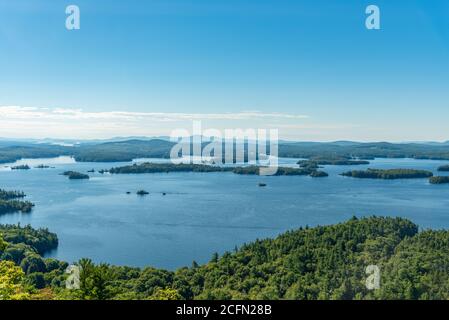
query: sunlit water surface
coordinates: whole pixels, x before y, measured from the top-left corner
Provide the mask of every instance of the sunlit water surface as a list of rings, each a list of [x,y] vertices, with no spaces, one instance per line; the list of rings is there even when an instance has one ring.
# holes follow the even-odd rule
[[[427,179],[397,180],[374,180],[343,177],[338,174],[348,170],[372,168],[411,168],[431,170],[436,173],[436,168],[448,162],[425,160],[401,159],[376,159],[366,166],[327,166],[323,169],[331,175],[326,178],[311,178],[307,176],[290,176],[266,177],[238,175],[231,173],[171,173],[128,175],[115,175],[90,173],[90,180],[71,180],[59,174],[67,170],[73,170],[85,173],[89,170],[107,169],[130,163],[77,163],[67,156],[53,159],[20,160],[12,165],[28,164],[32,170],[10,170],[11,164],[0,165],[0,188],[23,190],[36,205],[31,214],[13,214],[0,216],[0,224],[13,223],[30,224],[35,227],[47,227],[58,235],[60,241],[59,248],[48,256],[72,262],[84,257],[91,257],[94,261],[122,265],[143,266],[148,265],[171,269],[191,264],[192,260],[202,263],[207,262],[215,251],[220,253],[259,238],[273,237],[285,231],[302,226],[326,225],[344,221],[352,216],[384,215],[407,217],[424,228],[449,228],[449,185],[430,185]],[[295,166],[297,159],[279,159],[282,165]],[[136,191],[142,188],[151,193],[147,196],[137,196]],[[39,164],[50,165],[49,169],[36,169]],[[259,182],[267,183],[267,187],[258,187]]]

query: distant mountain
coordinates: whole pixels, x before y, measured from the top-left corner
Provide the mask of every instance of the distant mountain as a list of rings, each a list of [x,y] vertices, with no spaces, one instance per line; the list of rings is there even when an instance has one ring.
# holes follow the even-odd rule
[[[105,162],[128,161],[138,158],[169,158],[171,150],[174,144],[174,143],[165,140],[157,139],[145,140],[133,139],[132,140],[105,142],[100,144],[86,145],[82,145],[78,147],[74,154],[77,161],[90,162]]]
[[[62,155],[74,156],[77,161],[90,162],[112,162],[121,161],[126,162],[138,158],[169,158],[174,143],[163,138],[159,139],[147,137],[143,139],[138,138],[128,139],[119,137],[109,140],[91,140],[81,141],[52,139],[30,140],[20,139],[14,140],[0,139],[0,163],[12,162],[22,158],[29,158],[52,157]],[[441,143],[434,142],[430,143],[403,143],[373,142],[367,143],[347,141],[323,142],[280,142],[278,152],[279,157],[300,158],[342,159],[358,158],[368,160],[375,158],[404,158],[449,160],[449,142]],[[203,145],[207,143],[209,139],[202,139]],[[248,141],[252,144],[257,141]]]
[[[360,142],[348,141],[336,141],[331,143],[337,145],[342,146],[349,146],[360,145]]]

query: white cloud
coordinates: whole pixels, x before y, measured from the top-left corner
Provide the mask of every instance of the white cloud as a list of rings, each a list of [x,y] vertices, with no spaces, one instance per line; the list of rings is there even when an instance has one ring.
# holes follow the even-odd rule
[[[193,120],[200,120],[207,125],[218,129],[255,126],[262,128],[269,123],[295,122],[309,118],[305,115],[276,112],[268,113],[257,111],[247,111],[228,113],[179,113],[145,112],[114,111],[100,112],[89,112],[81,109],[24,107],[18,106],[0,106],[0,136],[11,137],[42,138],[46,137],[65,138],[103,138],[121,135],[125,136],[132,135],[169,135],[172,130],[180,128],[190,128]]]
[[[91,119],[121,119],[125,120],[140,119],[148,119],[154,121],[172,121],[195,120],[243,120],[264,119],[302,119],[309,117],[305,115],[301,115],[275,112],[271,113],[265,113],[257,111],[248,111],[232,113],[165,113],[143,112],[112,111],[104,112],[86,112],[80,109],[55,108],[53,109],[45,108],[25,107],[15,106],[0,106],[0,119],[34,118],[57,119],[63,119],[67,120],[82,119],[86,120]]]

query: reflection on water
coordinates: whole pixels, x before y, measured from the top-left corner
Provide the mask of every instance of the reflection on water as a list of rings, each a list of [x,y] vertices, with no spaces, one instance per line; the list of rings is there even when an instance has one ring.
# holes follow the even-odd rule
[[[0,175],[0,188],[24,190],[36,207],[30,215],[16,214],[1,216],[0,223],[13,223],[30,224],[36,227],[47,227],[58,234],[60,241],[59,249],[50,255],[71,262],[83,257],[89,257],[99,262],[140,266],[149,265],[173,269],[184,265],[190,265],[192,260],[207,262],[213,252],[222,252],[258,238],[273,237],[284,231],[306,225],[329,224],[346,220],[352,216],[375,215],[403,216],[411,219],[422,227],[449,228],[449,185],[430,185],[426,179],[400,180],[387,181],[341,177],[340,173],[347,170],[373,168],[411,168],[431,170],[436,173],[437,167],[448,162],[440,161],[404,159],[377,159],[369,165],[357,166],[327,166],[323,169],[331,175],[327,178],[316,179],[306,176],[261,177],[237,175],[230,173],[171,173],[128,175],[99,174],[97,170],[129,164],[125,163],[76,163],[71,157],[60,157],[53,159],[20,160],[13,165],[29,164],[32,170],[1,170]],[[73,170],[85,173],[93,169],[90,180],[72,181],[60,175],[63,171]],[[296,166],[297,159],[278,159],[281,166]],[[151,192],[148,196],[138,197],[135,192],[141,189]],[[52,167],[47,169],[35,169],[40,164]],[[138,163],[155,159],[135,159]],[[263,189],[257,185],[261,182],[268,184]],[[169,159],[157,159],[164,162]]]

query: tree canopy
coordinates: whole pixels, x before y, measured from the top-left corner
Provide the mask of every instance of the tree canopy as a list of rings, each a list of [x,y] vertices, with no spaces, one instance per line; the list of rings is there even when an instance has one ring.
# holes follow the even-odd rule
[[[96,264],[89,259],[82,259],[77,264],[80,269],[80,289],[66,289],[65,280],[68,276],[65,272],[66,264],[53,259],[36,260],[38,255],[35,251],[27,251],[20,262],[3,260],[3,266],[10,276],[2,280],[15,290],[7,292],[22,292],[24,283],[30,286],[30,298],[65,299],[152,299],[168,300],[175,299],[304,299],[308,300],[325,299],[449,299],[449,231],[419,230],[418,226],[405,218],[373,217],[366,218],[353,218],[343,223],[333,225],[301,228],[286,232],[274,239],[258,240],[222,254],[214,253],[210,261],[203,265],[193,262],[191,266],[172,271],[150,267],[142,268]],[[380,288],[373,290],[366,287],[366,267],[376,265],[380,271]],[[10,244],[2,245],[4,252],[8,251]],[[46,233],[41,231],[36,237],[42,238]],[[17,243],[25,247],[30,246],[24,243]]]

